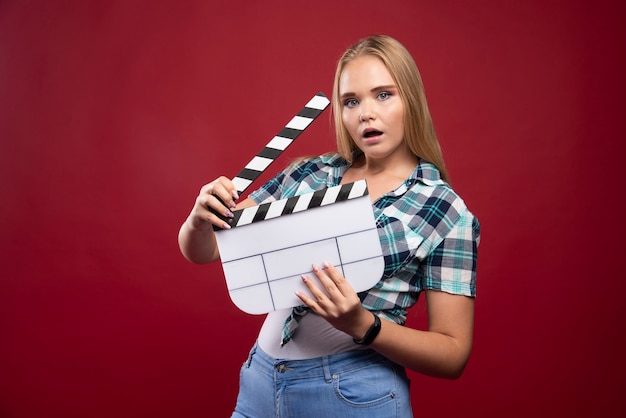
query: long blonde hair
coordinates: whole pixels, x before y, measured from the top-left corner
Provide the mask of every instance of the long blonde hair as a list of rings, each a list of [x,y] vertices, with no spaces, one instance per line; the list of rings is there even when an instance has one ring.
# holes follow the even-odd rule
[[[442,153],[428,107],[421,76],[413,58],[406,48],[399,42],[393,38],[383,35],[373,35],[359,41],[348,49],[339,60],[335,74],[332,98],[338,152],[345,159],[351,161],[353,152],[359,151],[354,141],[349,134],[342,120],[342,103],[340,99],[339,84],[342,71],[348,63],[359,57],[368,55],[377,57],[383,62],[397,85],[398,91],[404,105],[404,138],[411,152],[417,157],[435,165],[439,171],[443,180],[448,182],[448,176],[445,166]]]

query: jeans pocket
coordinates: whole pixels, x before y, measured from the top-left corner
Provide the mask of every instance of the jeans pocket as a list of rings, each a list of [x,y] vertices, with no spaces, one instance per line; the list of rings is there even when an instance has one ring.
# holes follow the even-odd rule
[[[247,358],[245,362],[243,363],[242,368],[249,368],[252,362],[253,357],[256,352],[257,346],[255,343],[254,345],[250,351]]]
[[[384,362],[377,362],[360,368],[337,373],[332,376],[336,394],[339,399],[352,406],[373,406],[393,402],[396,397],[398,386],[398,378],[395,368],[391,365]]]

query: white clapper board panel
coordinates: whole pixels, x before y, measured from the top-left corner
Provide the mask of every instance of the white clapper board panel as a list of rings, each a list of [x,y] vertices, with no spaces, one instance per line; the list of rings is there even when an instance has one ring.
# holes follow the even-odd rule
[[[229,293],[235,305],[245,312],[253,314],[260,314],[303,304],[294,291],[308,292],[300,277],[303,273],[311,276],[313,263],[319,266],[325,261],[339,268],[358,293],[374,286],[383,275],[384,261],[365,180],[347,185],[338,186],[237,211],[233,219],[221,218],[230,224],[231,229],[215,229],[221,259]],[[240,195],[331,103],[320,91],[287,124],[246,166],[232,181]]]
[[[243,311],[252,314],[260,314],[301,305],[301,300],[295,295],[296,291],[309,292],[300,278],[303,273],[313,278],[312,265],[322,266],[323,262],[327,262],[339,269],[357,292],[368,290],[381,279],[384,268],[384,261],[374,217],[365,181],[356,182],[236,211],[230,229],[215,231],[229,295],[236,306]]]

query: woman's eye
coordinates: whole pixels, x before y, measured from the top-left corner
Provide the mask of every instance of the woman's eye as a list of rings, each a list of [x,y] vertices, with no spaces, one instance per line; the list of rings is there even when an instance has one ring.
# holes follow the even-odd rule
[[[354,107],[359,103],[354,99],[347,99],[346,101],[345,99],[344,105],[347,107]]]
[[[391,95],[390,93],[386,92],[382,92],[378,94],[378,98],[382,100],[384,100],[388,99]]]

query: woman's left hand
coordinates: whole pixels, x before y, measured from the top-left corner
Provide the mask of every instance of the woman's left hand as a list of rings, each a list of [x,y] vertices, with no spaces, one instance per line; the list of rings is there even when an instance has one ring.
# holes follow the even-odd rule
[[[303,275],[302,278],[312,297],[307,296],[304,292],[296,292],[297,297],[317,314],[325,319],[334,327],[358,339],[364,335],[372,324],[372,315],[363,307],[357,294],[349,283],[337,269],[325,262],[322,269],[314,265],[313,272],[318,280],[319,286],[309,276]]]

